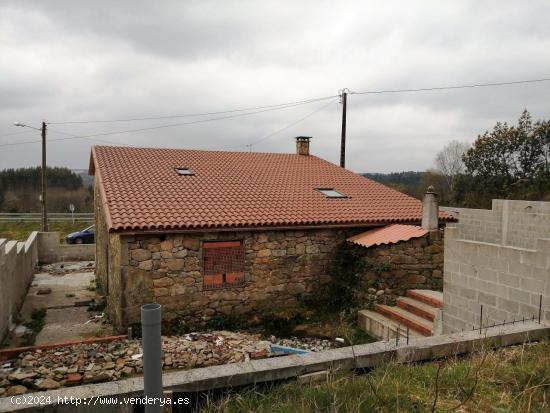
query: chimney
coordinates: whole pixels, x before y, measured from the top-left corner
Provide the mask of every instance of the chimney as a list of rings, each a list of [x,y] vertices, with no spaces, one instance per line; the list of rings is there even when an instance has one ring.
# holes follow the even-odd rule
[[[299,136],[295,138],[296,140],[296,153],[299,155],[309,156],[309,151],[310,141],[311,137]]]
[[[429,186],[426,193],[424,195],[422,203],[422,221],[421,225],[423,229],[430,231],[437,230],[439,221],[439,209],[438,205],[437,194],[434,189],[433,186]]]

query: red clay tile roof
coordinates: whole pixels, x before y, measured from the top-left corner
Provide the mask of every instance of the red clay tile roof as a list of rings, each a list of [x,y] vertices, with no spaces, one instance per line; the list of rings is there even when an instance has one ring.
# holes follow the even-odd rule
[[[170,149],[93,146],[90,171],[96,175],[105,206],[107,222],[110,230],[142,230],[255,227],[262,226],[331,225],[352,224],[363,225],[393,222],[419,222],[421,218],[421,205],[420,201],[316,157],[290,154],[206,151]],[[327,198],[315,188],[334,188],[348,198]],[[178,166],[192,169],[194,176],[179,176],[175,170]],[[450,215],[442,213],[441,217],[446,220]]]
[[[409,240],[409,239],[421,237],[428,233],[428,231],[418,226],[397,224],[393,224],[387,226],[370,230],[351,237],[346,240],[348,241],[368,248],[374,245],[391,244]]]

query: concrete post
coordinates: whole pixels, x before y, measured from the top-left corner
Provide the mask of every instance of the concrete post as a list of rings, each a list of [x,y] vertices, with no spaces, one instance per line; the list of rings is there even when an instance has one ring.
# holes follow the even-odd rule
[[[160,402],[163,396],[162,373],[161,346],[161,304],[146,304],[141,307],[142,344],[143,350],[144,395],[146,399],[145,410],[146,413],[161,413],[163,409]]]
[[[430,186],[424,196],[422,203],[422,221],[421,225],[423,229],[430,231],[438,229],[439,219],[439,209],[438,204],[437,195],[434,190],[433,186]]]

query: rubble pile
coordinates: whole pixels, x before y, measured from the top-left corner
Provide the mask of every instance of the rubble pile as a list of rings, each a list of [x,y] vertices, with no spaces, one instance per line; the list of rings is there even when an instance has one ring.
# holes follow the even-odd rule
[[[95,269],[95,261],[76,261],[74,262],[62,262],[44,265],[40,266],[40,271],[48,273],[55,275],[63,275],[69,273],[93,272]]]
[[[16,359],[0,364],[0,397],[3,397],[35,391],[55,389],[60,387],[117,380],[124,377],[142,373],[142,348],[139,340],[121,340],[108,343],[81,344],[22,353]],[[209,333],[195,333],[177,337],[163,337],[163,366],[164,370],[175,369],[186,369],[224,364],[268,357],[270,356],[270,342],[262,341],[258,335],[220,331]]]
[[[334,341],[326,339],[308,338],[300,338],[294,337],[286,339],[281,339],[271,335],[270,339],[271,343],[281,346],[294,348],[306,350],[313,352],[318,352],[327,350],[338,347],[338,346]]]

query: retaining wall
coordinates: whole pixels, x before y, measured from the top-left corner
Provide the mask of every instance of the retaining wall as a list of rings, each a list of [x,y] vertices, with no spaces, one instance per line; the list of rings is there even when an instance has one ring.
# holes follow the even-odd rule
[[[38,259],[41,264],[46,264],[65,261],[91,261],[95,259],[95,244],[78,244],[73,245],[60,243],[60,234],[57,232],[40,232],[38,235]]]
[[[493,200],[493,210],[444,208],[452,211],[459,220],[453,227],[448,226],[445,233],[443,332],[446,333],[479,326],[481,321],[481,306],[483,305],[483,324],[490,324],[533,316],[538,317],[540,300],[542,294],[542,320],[550,320],[550,202],[542,202],[500,200]]]
[[[2,342],[8,331],[13,318],[17,315],[22,305],[29,286],[33,278],[34,270],[38,260],[38,232],[33,232],[26,241],[22,242],[0,239],[0,342]]]

